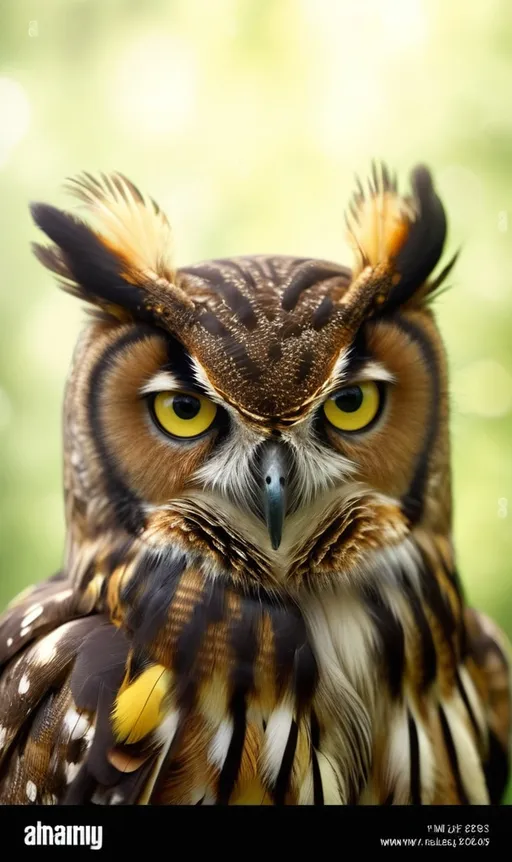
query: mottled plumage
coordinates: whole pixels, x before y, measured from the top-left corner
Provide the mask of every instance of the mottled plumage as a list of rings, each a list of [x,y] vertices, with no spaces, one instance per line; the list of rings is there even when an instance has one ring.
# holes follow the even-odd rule
[[[354,268],[308,258],[257,256],[208,261],[180,269],[174,265],[171,229],[160,208],[120,175],[77,178],[69,187],[86,209],[87,221],[40,203],[31,209],[36,223],[53,244],[34,247],[38,257],[68,291],[88,304],[92,314],[78,343],[64,399],[64,477],[67,531],[63,571],[19,596],[0,618],[0,802],[4,804],[484,804],[501,802],[508,775],[510,720],[509,645],[493,623],[464,602],[452,543],[448,387],[445,355],[431,304],[455,259],[434,277],[446,241],[446,216],[426,167],[413,172],[411,196],[402,196],[385,167],[374,171],[365,191],[360,184],[346,214]]]

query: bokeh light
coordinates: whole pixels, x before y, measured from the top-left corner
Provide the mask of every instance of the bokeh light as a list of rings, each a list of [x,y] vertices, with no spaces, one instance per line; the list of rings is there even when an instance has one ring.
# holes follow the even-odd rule
[[[126,135],[137,138],[144,142],[151,142],[158,138],[166,138],[181,131],[193,122],[194,114],[197,109],[196,90],[197,64],[190,46],[168,35],[155,31],[140,37],[123,52],[112,80],[109,84],[110,107],[114,116],[118,118],[120,125],[124,126]]]
[[[19,82],[6,77],[0,77],[0,166],[6,161],[11,151],[26,135],[30,124],[30,106],[27,94]]]

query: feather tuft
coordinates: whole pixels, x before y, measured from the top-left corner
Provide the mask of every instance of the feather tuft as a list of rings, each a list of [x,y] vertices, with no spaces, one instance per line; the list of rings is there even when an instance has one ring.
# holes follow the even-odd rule
[[[356,189],[346,215],[346,221],[349,242],[354,251],[356,262],[353,275],[358,276],[367,266],[375,267],[394,258],[402,247],[406,239],[411,225],[415,217],[414,209],[411,201],[400,196],[397,191],[396,182],[391,180],[387,167],[383,163],[379,171],[373,162],[372,169],[372,178],[368,180],[366,192],[360,180],[356,177]]]
[[[30,208],[33,221],[53,243],[49,248],[34,242],[32,249],[40,263],[58,277],[59,286],[70,294],[100,308],[101,312],[124,322],[134,319],[165,326],[174,333],[181,332],[196,321],[194,302],[177,283],[178,277],[173,262],[173,246],[171,229],[165,215],[151,198],[145,198],[127,178],[117,173],[97,177],[84,173],[67,181],[66,187],[85,208],[87,219],[42,203],[33,203]]]
[[[99,233],[103,236],[105,242],[115,254],[125,260],[131,272],[137,275],[136,281],[163,279],[171,283],[175,280],[175,269],[173,261],[173,238],[171,228],[167,218],[152,198],[145,197],[133,183],[120,173],[102,174],[98,177],[85,172],[67,180],[65,188],[83,204],[92,217],[96,219]]]
[[[413,300],[421,304],[429,295],[434,293],[450,272],[456,260],[456,255],[430,285],[427,281],[440,259],[446,239],[447,223],[444,207],[435,190],[430,171],[424,165],[416,166],[411,175],[412,195],[399,194],[395,178],[391,179],[388,169],[383,163],[378,169],[374,163],[366,192],[360,181],[356,181],[356,191],[345,215],[349,243],[355,255],[354,284],[359,288],[359,281],[366,279],[373,288],[376,295],[376,303],[387,311]]]
[[[146,670],[133,682],[125,688],[118,694],[113,712],[113,719],[114,733],[117,741],[131,744],[139,741],[144,738],[161,724],[164,714],[164,702],[169,690],[170,680],[170,674],[165,668],[159,665],[153,665]]]

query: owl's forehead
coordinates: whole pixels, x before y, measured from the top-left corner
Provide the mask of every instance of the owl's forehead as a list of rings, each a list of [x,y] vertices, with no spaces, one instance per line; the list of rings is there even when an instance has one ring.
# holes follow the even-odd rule
[[[279,256],[256,256],[207,261],[179,270],[179,281],[198,309],[197,322],[187,337],[187,348],[212,385],[226,400],[256,419],[300,418],[311,399],[326,383],[345,344],[336,316],[337,304],[347,290],[351,280],[350,270],[329,261]]]

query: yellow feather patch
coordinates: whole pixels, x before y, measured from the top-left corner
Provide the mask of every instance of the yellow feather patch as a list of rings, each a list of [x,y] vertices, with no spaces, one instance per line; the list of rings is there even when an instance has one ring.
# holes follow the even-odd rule
[[[346,217],[348,232],[348,240],[354,251],[356,262],[353,275],[358,276],[367,266],[373,267],[392,260],[403,246],[415,217],[412,201],[399,195],[395,180],[391,179],[384,164],[379,175],[375,167],[373,171],[373,182],[369,180],[367,192],[359,183]]]
[[[163,719],[166,713],[164,702],[170,688],[171,680],[171,673],[161,665],[153,665],[143,672],[136,680],[121,691],[116,700],[112,715],[114,732],[117,741],[131,744],[140,741],[157,728]]]
[[[174,282],[175,270],[173,262],[173,238],[169,223],[165,215],[151,198],[146,197],[125,177],[119,173],[103,174],[97,177],[84,173],[69,180],[67,184],[68,190],[83,203],[92,216],[96,217],[98,228],[105,245],[126,262],[127,270],[125,277],[135,283],[162,279],[170,283]]]
[[[261,805],[270,806],[273,804],[272,799],[260,780],[255,777],[249,784],[245,785],[242,793],[234,795],[230,805],[237,806],[257,806]]]

